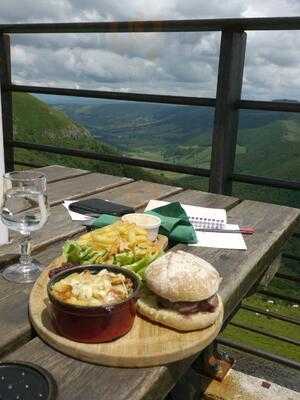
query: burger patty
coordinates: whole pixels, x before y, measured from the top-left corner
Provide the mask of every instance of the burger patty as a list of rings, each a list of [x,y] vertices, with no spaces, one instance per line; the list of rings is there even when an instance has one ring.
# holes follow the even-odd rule
[[[208,299],[197,302],[172,302],[168,300],[158,296],[158,302],[161,307],[174,310],[180,313],[185,314],[191,314],[199,312],[199,311],[204,312],[214,312],[219,304],[219,300],[217,295],[214,295]]]

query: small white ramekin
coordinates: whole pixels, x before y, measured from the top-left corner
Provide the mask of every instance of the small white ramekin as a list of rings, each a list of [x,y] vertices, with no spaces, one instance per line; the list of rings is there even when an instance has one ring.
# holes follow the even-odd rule
[[[148,238],[152,241],[156,240],[161,222],[160,218],[156,216],[146,214],[142,213],[132,213],[130,214],[126,214],[121,217],[122,221],[127,222],[134,223],[138,226],[145,229],[148,233]]]

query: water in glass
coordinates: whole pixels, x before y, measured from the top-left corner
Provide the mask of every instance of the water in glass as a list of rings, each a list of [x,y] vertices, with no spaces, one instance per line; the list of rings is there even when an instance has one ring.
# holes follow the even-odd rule
[[[5,279],[19,283],[32,282],[37,278],[40,273],[40,264],[35,260],[33,260],[30,254],[30,238],[31,232],[41,229],[47,220],[49,212],[46,184],[46,177],[39,172],[25,171],[6,173],[2,180],[1,205],[1,221],[11,230],[20,232],[23,237],[21,245],[21,255],[19,263],[10,266],[3,270],[2,274]]]

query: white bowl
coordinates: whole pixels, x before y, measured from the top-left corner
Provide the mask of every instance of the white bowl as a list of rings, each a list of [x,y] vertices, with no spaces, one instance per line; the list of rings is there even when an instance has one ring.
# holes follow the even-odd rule
[[[148,236],[151,241],[152,241],[156,240],[161,222],[160,218],[155,216],[142,213],[130,213],[132,214],[127,214],[122,216],[122,221],[125,222],[135,223],[138,226],[144,229],[148,232]]]

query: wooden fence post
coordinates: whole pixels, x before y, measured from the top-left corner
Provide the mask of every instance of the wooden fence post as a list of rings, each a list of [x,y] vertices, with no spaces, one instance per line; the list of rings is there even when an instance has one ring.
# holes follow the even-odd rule
[[[237,101],[241,100],[241,95],[245,54],[246,44],[246,32],[223,31],[222,33],[220,50],[216,102],[212,143],[211,168],[209,187],[210,192],[222,194],[231,194],[232,188],[232,183],[231,178],[234,168],[235,155],[238,130],[239,112],[236,106]]]
[[[0,148],[0,163],[4,164],[6,172],[14,170],[14,150],[11,144],[13,137],[13,127],[12,104],[12,94],[10,89],[11,81],[11,73],[10,50],[10,37],[6,34],[0,34],[0,98],[1,100],[0,115],[2,122],[2,130],[0,125],[0,141],[2,142]]]

